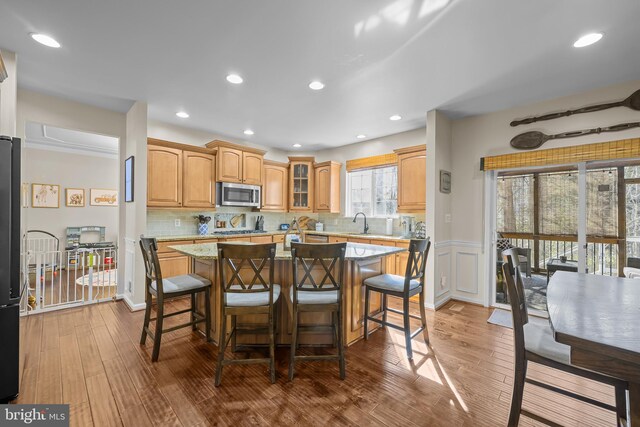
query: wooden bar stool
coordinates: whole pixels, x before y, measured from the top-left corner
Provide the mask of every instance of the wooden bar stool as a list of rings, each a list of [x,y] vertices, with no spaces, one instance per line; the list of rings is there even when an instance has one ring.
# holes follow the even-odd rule
[[[215,380],[215,387],[220,386],[223,366],[230,364],[246,364],[265,363],[270,365],[270,381],[275,384],[275,305],[280,295],[280,285],[274,283],[274,272],[276,247],[275,243],[249,245],[245,244],[218,243],[218,266],[220,273],[221,292],[219,292],[222,311],[222,320],[220,329],[219,348]],[[238,333],[269,333],[269,358],[235,359],[225,359],[224,354],[229,342],[233,341],[232,350],[236,351],[236,338]],[[236,315],[268,314],[268,322],[267,327],[247,328],[239,329],[236,324]],[[227,316],[231,316],[232,328],[228,338],[226,333],[227,327]],[[266,266],[269,272],[263,272]]]
[[[571,364],[571,347],[555,341],[553,331],[549,322],[529,322],[524,287],[520,271],[520,263],[516,262],[519,254],[518,248],[514,248],[503,251],[504,262],[502,267],[510,299],[515,345],[515,373],[510,411],[508,423],[508,427],[516,427],[522,414],[537,421],[550,425],[554,424],[540,416],[522,409],[524,386],[527,383],[588,403],[595,406],[616,412],[619,426],[626,425],[626,391],[629,387],[626,382],[588,370],[577,367]],[[531,379],[526,376],[528,362],[533,362],[606,384],[614,387],[616,406],[609,405],[589,397],[577,394],[537,380]]]
[[[411,239],[409,246],[409,257],[404,277],[391,274],[384,274],[368,278],[364,281],[365,293],[364,337],[368,340],[368,321],[370,320],[382,325],[391,327],[403,331],[405,335],[406,349],[408,359],[412,359],[412,349],[411,340],[422,332],[426,344],[429,345],[429,340],[424,302],[424,279],[426,263],[431,243],[429,238],[425,239]],[[383,307],[382,312],[372,316],[369,315],[370,291],[380,292],[383,297]],[[419,293],[420,316],[411,315],[409,310],[410,304],[410,298]],[[398,310],[387,307],[387,300],[388,296],[401,298],[403,302],[403,311]],[[386,322],[387,311],[403,315],[403,326]],[[411,333],[410,318],[415,318],[421,320],[421,326],[415,331]]]
[[[163,333],[190,326],[195,330],[198,323],[205,322],[205,333],[207,342],[210,341],[211,320],[210,309],[210,293],[211,281],[194,274],[181,275],[163,279],[157,253],[157,243],[155,238],[147,238],[140,236],[140,242],[146,274],[145,297],[146,308],[140,344],[145,345],[147,334],[151,337],[154,342],[152,356],[153,363],[158,360],[161,341]],[[166,314],[164,312],[164,301],[181,297],[191,295],[191,308]],[[191,312],[191,318],[190,322],[175,326],[163,330],[163,322],[165,318],[185,313]],[[205,304],[205,313],[199,313],[196,308],[195,299],[196,293],[204,292]],[[151,318],[152,299],[155,295],[157,302],[157,318]],[[155,332],[150,332],[149,323],[156,320]]]
[[[342,334],[342,285],[344,281],[344,271],[346,243],[330,244],[314,244],[292,243],[291,247],[293,275],[293,282],[290,292],[293,310],[292,335],[289,370],[289,380],[293,379],[296,361],[316,361],[339,360],[340,379],[345,379],[345,367],[344,346]],[[337,354],[326,355],[296,356],[296,350],[298,346],[298,333],[300,329],[309,330],[327,328],[327,326],[303,325],[298,324],[298,315],[302,312],[332,312],[333,324],[328,327],[333,329],[334,341],[338,350]]]

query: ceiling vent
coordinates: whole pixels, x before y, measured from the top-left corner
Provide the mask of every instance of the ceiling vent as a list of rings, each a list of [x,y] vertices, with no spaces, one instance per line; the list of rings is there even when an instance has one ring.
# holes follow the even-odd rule
[[[2,83],[8,76],[2,57],[1,52],[0,54],[0,83]]]

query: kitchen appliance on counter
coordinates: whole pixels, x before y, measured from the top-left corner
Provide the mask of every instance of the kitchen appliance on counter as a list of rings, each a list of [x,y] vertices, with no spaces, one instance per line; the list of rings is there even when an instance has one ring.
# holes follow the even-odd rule
[[[401,215],[399,218],[402,229],[402,238],[408,238],[412,237],[415,230],[415,217],[407,215]]]
[[[230,206],[253,207],[260,208],[261,192],[261,186],[222,182],[218,182],[216,185],[216,206]]]
[[[0,335],[2,342],[0,349],[0,403],[6,403],[12,400],[19,394],[19,305],[21,296],[20,251],[21,234],[20,215],[21,143],[20,139],[0,135]]]

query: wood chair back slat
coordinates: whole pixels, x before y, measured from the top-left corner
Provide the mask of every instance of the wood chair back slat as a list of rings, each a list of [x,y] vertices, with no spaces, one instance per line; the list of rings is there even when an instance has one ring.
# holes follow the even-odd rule
[[[293,275],[293,281],[295,288],[307,291],[328,291],[341,290],[344,279],[344,262],[346,250],[346,243],[322,244],[292,243],[291,247]],[[316,271],[321,268],[321,279],[317,281],[314,277],[314,267],[318,267]],[[302,279],[298,278],[302,272]]]
[[[245,245],[247,244],[218,243],[218,259],[222,289],[224,293],[240,293],[273,292],[276,243],[256,244]],[[248,279],[242,275],[250,268]]]
[[[427,259],[431,244],[429,236],[425,239],[411,239],[409,246],[409,254],[405,274],[405,293],[409,292],[411,280],[419,280],[422,287],[424,284],[424,279]]]
[[[142,236],[140,238],[140,244],[145,268],[146,286],[149,288],[154,280],[156,283],[156,292],[160,295],[164,294],[163,290],[162,275],[159,260],[157,253],[157,242],[155,238],[146,238]]]

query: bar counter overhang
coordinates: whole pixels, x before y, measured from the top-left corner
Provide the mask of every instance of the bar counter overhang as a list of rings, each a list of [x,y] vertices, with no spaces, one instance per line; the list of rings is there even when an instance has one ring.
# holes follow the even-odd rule
[[[353,243],[347,243],[345,258],[345,279],[342,296],[343,324],[343,337],[347,346],[363,338],[364,300],[364,292],[363,281],[367,278],[386,273],[387,256],[406,251],[405,248]],[[193,262],[193,272],[212,281],[211,298],[211,337],[218,345],[221,323],[220,276],[218,268],[216,243],[169,246],[171,249],[190,256]],[[278,244],[275,259],[274,283],[281,285],[281,294],[276,307],[276,343],[280,345],[291,344],[292,303],[290,297],[290,290],[293,280],[291,252],[283,249],[282,244]],[[301,345],[333,345],[333,333],[329,327],[332,323],[331,313],[300,313],[299,325],[319,326],[326,325],[327,328],[299,331],[299,341]],[[254,327],[267,324],[267,314],[237,316],[237,328]],[[237,344],[260,345],[268,345],[268,334],[238,334]],[[370,314],[380,313],[382,306],[382,300],[379,294],[372,293],[370,303]],[[239,275],[248,282],[255,272],[248,265],[242,267]],[[313,270],[314,279],[321,280],[325,273],[322,267],[318,265]],[[204,305],[203,296],[199,296],[197,301],[198,309],[203,310]],[[268,268],[265,266],[264,277],[268,278]],[[371,324],[370,330],[374,330],[380,326]],[[231,329],[230,322],[226,322],[228,326],[227,334]],[[199,329],[205,327],[200,324]]]

